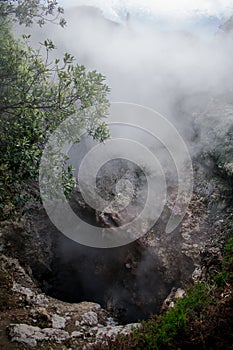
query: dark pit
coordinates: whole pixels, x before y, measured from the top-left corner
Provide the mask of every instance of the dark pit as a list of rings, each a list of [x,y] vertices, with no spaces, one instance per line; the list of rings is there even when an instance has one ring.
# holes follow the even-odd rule
[[[160,219],[147,235],[132,243],[121,247],[104,249],[87,247],[71,240],[55,229],[46,215],[40,220],[37,212],[35,225],[44,244],[49,236],[51,241],[48,264],[50,268],[40,272],[36,263],[32,266],[33,274],[42,290],[49,295],[66,302],[75,303],[83,301],[97,302],[104,308],[112,312],[117,318],[120,323],[127,323],[136,322],[144,319],[148,319],[151,314],[159,312],[163,302],[173,287],[181,287],[187,284],[194,268],[192,260],[181,252],[182,239],[178,229],[171,234],[165,234],[165,227],[170,213],[166,206]],[[100,170],[97,180],[97,187],[106,199],[113,198],[116,193],[115,186],[119,178],[126,177],[134,184],[135,192],[141,194],[139,199],[136,194],[133,204],[123,212],[122,217],[127,220],[127,211],[133,212],[134,204],[146,199],[142,188],[146,189],[146,178],[142,171],[126,160],[114,160]],[[80,205],[82,200],[80,192],[76,190],[71,194],[70,203],[73,209],[82,218],[93,225],[102,226],[107,224],[98,220],[100,213],[85,205]]]

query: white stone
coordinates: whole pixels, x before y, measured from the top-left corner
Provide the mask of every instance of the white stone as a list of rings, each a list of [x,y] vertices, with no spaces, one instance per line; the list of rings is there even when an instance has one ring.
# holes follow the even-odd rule
[[[10,324],[8,328],[9,330],[9,335],[12,341],[16,341],[17,342],[26,344],[32,347],[34,347],[37,345],[37,341],[41,334],[40,332],[41,330],[39,327],[29,326],[25,324],[20,324],[16,325]]]
[[[65,328],[66,320],[65,318],[60,316],[56,314],[53,314],[52,317],[52,327],[58,329]]]
[[[96,339],[99,340],[103,338],[113,338],[120,334],[129,335],[132,330],[132,328],[136,328],[140,327],[140,324],[138,323],[134,323],[132,324],[128,324],[125,326],[108,326],[98,329],[97,333],[96,334]]]
[[[87,312],[82,315],[81,325],[83,325],[96,326],[98,323],[98,316],[95,312],[91,311],[89,312]]]
[[[175,297],[176,299],[179,298],[183,298],[185,295],[185,290],[184,290],[180,288],[178,288],[175,293]]]
[[[195,282],[199,281],[202,275],[202,270],[200,266],[197,266],[193,272],[192,274],[192,278],[194,282]]]
[[[71,337],[79,337],[77,338],[82,337],[83,337],[83,333],[82,332],[74,331],[71,333]]]
[[[47,297],[43,294],[37,294],[29,288],[25,287],[24,288],[21,284],[14,282],[13,281],[13,285],[12,290],[21,294],[25,296],[28,302],[33,303],[35,303],[40,306],[47,306],[47,305],[49,301]]]
[[[30,289],[22,286],[19,284],[15,282],[13,282],[13,285],[12,290],[21,294],[25,295],[27,299],[28,300],[32,299],[35,293]]]
[[[69,333],[63,330],[58,329],[46,328],[41,330],[43,331],[42,332],[46,334],[48,339],[56,341],[57,343],[61,343],[61,342],[66,340],[70,338],[70,337]]]
[[[16,341],[17,342],[26,344],[30,346],[30,347],[34,347],[37,346],[37,342],[40,341],[45,341],[52,340],[58,343],[59,343],[70,338],[69,333],[63,330],[54,329],[50,328],[46,328],[42,329],[38,327],[25,324],[10,324],[8,328],[9,330],[9,335],[12,341]]]

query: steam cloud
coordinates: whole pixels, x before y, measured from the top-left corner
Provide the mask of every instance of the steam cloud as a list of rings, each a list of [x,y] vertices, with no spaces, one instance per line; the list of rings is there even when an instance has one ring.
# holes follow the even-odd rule
[[[233,54],[232,36],[220,32],[212,37],[199,37],[187,32],[162,32],[146,29],[142,32],[130,27],[130,22],[123,26],[105,19],[102,15],[100,10],[85,6],[68,9],[65,13],[68,23],[67,28],[63,29],[52,26],[47,26],[43,30],[34,28],[32,37],[36,42],[48,36],[53,39],[60,52],[71,52],[77,59],[78,63],[83,64],[90,69],[95,69],[107,76],[107,82],[111,89],[110,99],[114,101],[131,102],[153,108],[168,118],[178,129],[187,142],[191,140],[192,131],[193,112],[204,112],[211,97],[221,96],[232,90]]]
[[[161,32],[150,29],[141,32],[131,27],[130,19],[123,25],[105,19],[99,9],[83,6],[67,10],[66,15],[69,24],[66,29],[58,29],[53,26],[49,28],[50,36],[61,51],[68,51],[78,58],[78,63],[83,64],[90,69],[95,69],[107,76],[107,82],[111,89],[110,101],[128,102],[143,105],[156,110],[163,115],[174,124],[187,143],[192,154],[199,152],[206,143],[206,135],[202,132],[203,142],[198,143],[192,142],[195,137],[195,130],[193,126],[194,112],[199,114],[207,109],[211,99],[224,95],[231,90],[231,74],[233,70],[231,36],[219,33],[212,37],[198,37],[190,33],[177,31],[169,32]],[[167,154],[154,144],[154,139],[149,146],[146,139],[146,143],[150,149],[157,147],[157,151],[163,164],[168,160]],[[166,139],[170,142],[172,138],[167,128],[161,128],[160,139]],[[125,138],[133,132],[126,128],[121,128],[118,135]],[[134,140],[144,143],[140,138],[148,138],[134,130]],[[177,155],[173,156],[173,161],[176,156],[178,161],[182,154],[177,145],[173,145],[174,151],[177,147]],[[151,129],[144,121],[148,131],[153,130],[154,126],[152,122]],[[34,32],[35,36],[46,35],[42,32]],[[199,117],[198,121],[200,130],[203,122]],[[220,123],[224,126],[226,122],[223,117]],[[217,122],[213,117],[213,123]]]
[[[191,33],[178,31],[168,32],[162,32],[145,29],[142,33],[131,27],[130,21],[122,25],[106,20],[97,8],[77,7],[66,11],[65,16],[68,22],[67,28],[61,29],[53,26],[38,30],[34,28],[32,37],[36,43],[49,36],[60,50],[54,54],[57,55],[67,51],[77,57],[77,63],[83,64],[90,70],[95,69],[104,74],[111,89],[110,100],[140,104],[154,109],[169,119],[183,137],[192,155],[196,154],[205,147],[211,147],[206,131],[211,124],[218,122],[218,130],[228,128],[232,122],[232,118],[225,119],[226,114],[217,113],[209,114],[207,120],[203,111],[208,110],[215,99],[229,96],[232,103],[233,44],[233,35],[220,32],[212,37],[198,37]],[[172,276],[168,286],[163,287],[160,293],[159,289],[162,285],[161,276],[159,269],[163,262],[162,258],[156,263],[155,256],[148,256],[149,248],[141,259],[139,266],[134,267],[136,258],[128,259],[129,270],[135,268],[139,294],[145,294],[145,282],[153,273],[152,286],[147,288],[148,294],[154,302],[157,295],[162,300],[173,284],[180,277]],[[88,264],[77,273],[79,268],[75,256],[76,252],[81,260],[83,255],[91,265],[93,258],[92,253],[97,256],[100,262],[99,251],[82,248],[76,248],[68,242],[67,247],[61,244],[66,259],[70,258],[73,262],[77,285],[81,283],[90,291],[95,283],[88,284],[89,275],[86,271]],[[145,138],[149,148],[156,148],[165,167],[168,160],[168,155],[158,144],[150,143],[148,136],[139,131],[124,128],[120,130],[121,137],[134,136],[139,140]],[[107,291],[106,295],[117,295],[117,301],[124,300],[125,286],[119,285],[120,277],[116,283],[112,272],[109,268],[112,283],[108,282],[108,272],[104,278]],[[118,266],[117,271],[120,275],[120,267],[128,280],[133,274],[128,273],[122,263],[125,255],[126,246],[120,250],[115,250],[115,261],[110,250],[104,253],[111,256],[102,265],[114,267],[118,258],[118,252],[122,252],[123,257]],[[171,236],[171,253],[167,253],[168,246],[163,247],[163,255],[174,255],[174,262],[181,253],[178,246],[176,251]],[[89,140],[78,146],[80,151],[84,155],[92,146]],[[195,137],[194,121],[198,123],[198,128],[203,130],[197,143]],[[103,288],[100,288],[98,300],[103,303]],[[132,296],[127,292],[127,299],[125,303],[128,308],[128,301]],[[95,266],[93,266],[93,276],[98,279]],[[175,176],[175,169],[174,165],[169,170]],[[154,271],[155,265],[159,267],[156,277]],[[181,266],[185,261],[182,255]],[[139,301],[145,297],[138,296]],[[134,304],[132,312],[136,312]],[[188,261],[187,266],[193,265]],[[161,246],[163,240],[162,233],[161,238]],[[200,115],[197,119],[194,114]],[[67,284],[67,280],[64,286],[64,291]],[[177,262],[177,272],[179,267]],[[76,299],[76,289],[74,293]]]

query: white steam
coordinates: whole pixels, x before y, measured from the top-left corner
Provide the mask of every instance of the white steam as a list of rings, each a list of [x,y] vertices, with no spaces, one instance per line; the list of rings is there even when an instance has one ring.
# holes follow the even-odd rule
[[[233,0],[198,0],[194,1],[186,0],[142,0],[144,1],[138,0],[60,0],[61,4],[67,7],[71,6],[75,6],[86,5],[99,7],[106,14],[115,14],[116,15],[119,10],[133,11],[140,12],[157,16],[161,16],[168,15],[171,17],[184,17],[196,15],[197,13],[210,16],[216,16],[218,17],[227,15],[229,11],[233,6]]]
[[[89,69],[95,69],[107,76],[107,82],[111,89],[111,100],[116,101],[132,102],[154,108],[174,122],[181,132],[186,125],[193,112],[199,112],[205,109],[208,98],[224,94],[232,89],[233,60],[232,62],[233,53],[232,36],[220,33],[208,39],[198,37],[190,33],[177,31],[163,32],[148,29],[142,33],[126,25],[120,25],[105,19],[102,15],[100,10],[88,7],[76,7],[66,11],[65,15],[68,21],[68,28],[62,29],[55,26],[47,26],[42,30],[38,28],[32,37],[37,41],[47,37],[52,38],[59,49],[64,52],[71,52],[77,59],[77,63],[86,65]]]

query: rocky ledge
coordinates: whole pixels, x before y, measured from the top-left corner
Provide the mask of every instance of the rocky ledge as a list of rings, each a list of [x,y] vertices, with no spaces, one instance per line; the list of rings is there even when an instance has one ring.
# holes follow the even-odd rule
[[[131,331],[132,327],[137,327],[139,324],[118,325],[108,312],[102,309],[98,303],[85,302],[69,304],[52,298],[40,292],[31,278],[19,264],[18,260],[1,255],[0,260],[1,287],[0,322],[1,333],[0,342],[0,347],[2,350],[19,349],[29,349],[33,348],[40,349],[90,349],[100,342],[102,343],[109,338],[113,339],[118,333],[127,334]]]

